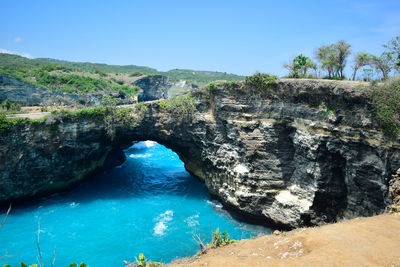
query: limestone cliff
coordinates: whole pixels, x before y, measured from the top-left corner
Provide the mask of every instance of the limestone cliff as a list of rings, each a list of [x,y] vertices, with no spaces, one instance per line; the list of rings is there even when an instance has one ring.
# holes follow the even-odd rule
[[[132,84],[138,86],[142,89],[139,93],[138,97],[138,101],[140,102],[156,100],[169,97],[183,94],[189,92],[192,88],[197,88],[197,86],[186,81],[182,80],[176,80],[170,77],[159,75],[148,75],[137,80]]]
[[[49,118],[44,125],[17,125],[3,134],[0,140],[0,200],[4,201],[57,191],[102,168],[110,151],[116,153],[133,141],[154,140],[174,150],[184,162],[187,170],[203,180],[211,193],[227,206],[244,215],[283,227],[291,228],[307,225],[315,225],[358,216],[369,216],[380,212],[391,203],[388,191],[388,181],[393,173],[400,167],[400,146],[398,141],[392,141],[383,136],[372,116],[369,88],[354,83],[316,80],[280,80],[265,88],[259,89],[246,86],[242,83],[220,85],[212,90],[200,89],[193,93],[196,103],[195,110],[189,112],[178,105],[169,107],[156,101],[146,103],[147,109],[134,108],[132,117],[122,123],[117,121],[113,126],[113,139],[107,135],[110,126],[104,120],[96,118]]]

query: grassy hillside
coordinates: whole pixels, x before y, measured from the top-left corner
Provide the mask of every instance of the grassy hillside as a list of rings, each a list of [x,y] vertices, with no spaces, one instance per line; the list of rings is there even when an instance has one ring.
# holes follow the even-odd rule
[[[216,80],[225,80],[229,81],[236,80],[241,80],[245,77],[237,75],[221,72],[201,71],[181,69],[176,69],[165,72],[160,72],[155,69],[147,67],[132,65],[112,65],[84,62],[74,62],[45,58],[29,59],[21,56],[9,54],[0,53],[0,74],[6,74],[19,79],[27,78],[22,73],[51,64],[52,65],[59,66],[74,72],[87,72],[99,74],[103,76],[112,73],[125,73],[131,76],[138,76],[142,74],[157,74],[169,76],[178,79],[186,80],[199,85],[203,85]]]
[[[20,56],[7,54],[0,54],[0,75],[4,75],[18,79],[47,89],[79,94],[96,92],[100,90],[113,91],[119,91],[131,96],[136,95],[140,88],[131,85],[131,78],[127,75],[124,76],[117,73],[107,73],[100,70],[95,70],[90,72],[74,67],[58,64],[50,64],[46,61],[33,59],[28,59]]]
[[[39,63],[48,64],[60,65],[68,67],[85,71],[91,71],[98,70],[103,71],[107,73],[113,72],[114,73],[121,73],[140,72],[148,74],[153,74],[157,73],[157,70],[152,68],[142,66],[130,65],[110,65],[98,63],[80,62],[73,62],[61,60],[46,58],[38,58],[33,60]]]

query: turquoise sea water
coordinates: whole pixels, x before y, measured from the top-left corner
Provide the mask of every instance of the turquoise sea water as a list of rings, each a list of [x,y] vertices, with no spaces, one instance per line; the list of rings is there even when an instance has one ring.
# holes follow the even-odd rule
[[[270,229],[260,226],[245,223],[235,218],[223,209],[221,204],[212,200],[204,184],[186,172],[182,163],[174,152],[155,142],[147,141],[138,143],[125,151],[127,159],[123,165],[95,176],[67,193],[52,196],[25,206],[14,207],[6,223],[0,231],[0,255],[17,255],[0,260],[0,265],[7,263],[16,267],[18,262],[37,263],[37,250],[36,241],[38,229],[38,223],[40,219],[40,245],[45,264],[49,266],[56,246],[56,259],[55,266],[66,266],[73,262],[85,262],[92,267],[115,266],[124,266],[123,260],[131,261],[142,252],[152,260],[168,262],[178,257],[193,256],[199,249],[198,244],[192,239],[193,234],[199,234],[206,242],[210,240],[210,228],[225,230],[234,238],[244,238],[264,233],[270,233]],[[1,219],[5,213],[3,209]]]

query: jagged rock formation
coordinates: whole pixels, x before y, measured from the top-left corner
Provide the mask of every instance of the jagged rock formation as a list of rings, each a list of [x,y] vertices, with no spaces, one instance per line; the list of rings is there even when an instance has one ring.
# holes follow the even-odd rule
[[[29,106],[52,105],[55,103],[58,105],[75,106],[81,105],[86,106],[95,106],[101,104],[101,100],[104,94],[110,94],[116,99],[118,104],[128,104],[133,103],[133,99],[120,92],[103,91],[87,94],[78,94],[68,93],[50,90],[33,85],[33,84],[22,82],[16,79],[0,75],[0,103],[6,99],[20,104],[23,106]]]
[[[398,169],[396,173],[393,175],[392,176],[390,181],[389,182],[389,193],[392,200],[392,204],[390,208],[392,212],[400,212],[400,169]]]
[[[204,181],[211,193],[227,206],[244,215],[283,227],[291,228],[307,225],[316,225],[341,219],[372,215],[380,212],[391,203],[388,183],[391,176],[400,166],[400,144],[383,136],[373,119],[368,88],[345,82],[312,80],[280,80],[266,88],[260,89],[247,87],[243,83],[229,84],[212,91],[203,89],[192,93],[196,100],[196,110],[188,114],[181,112],[179,106],[170,108],[160,107],[157,101],[146,103],[147,109],[140,112],[134,110],[134,117],[127,123],[115,125],[113,139],[107,136],[106,124],[102,120],[53,118],[47,120],[47,125],[18,125],[0,138],[0,200],[3,201],[53,192],[69,185],[104,167],[111,152],[116,153],[133,141],[154,140],[174,150],[184,162],[186,169]]]
[[[180,95],[188,92],[192,89],[197,87],[197,86],[185,81],[181,80],[175,80],[170,77],[158,75],[151,75],[138,79],[132,84],[138,86],[142,89],[138,96],[138,102],[150,101],[164,98],[168,98],[171,96]]]

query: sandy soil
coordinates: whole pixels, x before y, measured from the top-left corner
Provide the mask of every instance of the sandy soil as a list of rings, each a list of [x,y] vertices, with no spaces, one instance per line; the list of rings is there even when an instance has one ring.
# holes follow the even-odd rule
[[[221,248],[211,250],[206,254],[197,258],[180,260],[169,265],[178,267],[189,266],[193,267],[198,266],[287,266],[386,266],[400,267],[400,214],[390,215],[386,214],[369,218],[362,218],[315,228],[305,228],[273,235],[264,236],[249,240],[243,240],[238,243]]]
[[[47,107],[48,111],[49,112],[41,112],[41,107],[37,106],[34,106],[30,107],[21,107],[21,111],[15,114],[7,115],[7,118],[23,118],[36,119],[40,119],[51,114],[51,111],[54,110],[63,108],[65,107]]]

